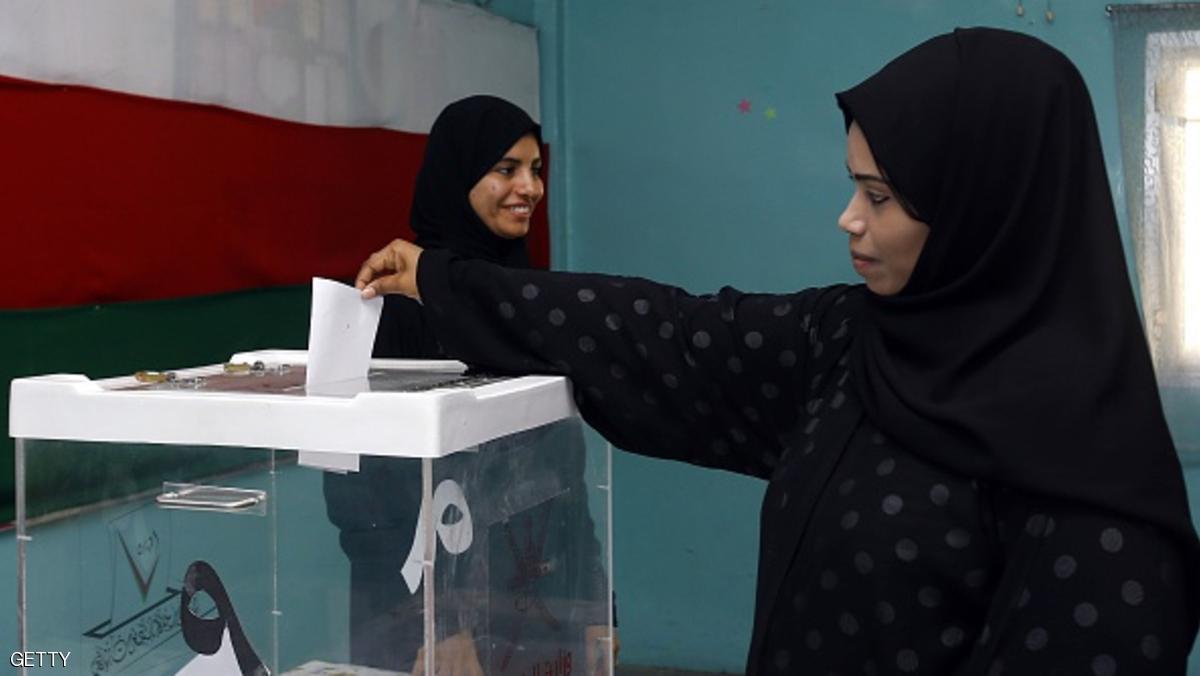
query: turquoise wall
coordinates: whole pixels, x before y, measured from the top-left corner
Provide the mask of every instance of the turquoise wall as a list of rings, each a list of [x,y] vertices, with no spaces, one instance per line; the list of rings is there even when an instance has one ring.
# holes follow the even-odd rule
[[[1092,90],[1114,189],[1121,187],[1110,22],[1100,0],[1053,0],[1054,23],[1045,22],[1046,0],[1026,0],[1024,18],[1015,16],[1016,0],[868,0],[821,3],[786,0],[496,1],[490,9],[527,23],[531,2],[542,53],[543,122],[553,150],[551,209],[555,267],[646,276],[701,292],[727,284],[753,290],[781,290],[855,279],[847,261],[845,238],[834,225],[850,189],[844,170],[844,135],[832,94],[861,80],[894,56],[930,36],[961,26],[986,25],[1029,32],[1057,46],[1076,62]],[[614,459],[615,567],[625,663],[740,671],[749,637],[757,542],[756,523],[762,484],[736,476],[620,454]],[[1200,462],[1188,468],[1194,513],[1200,514]],[[745,114],[737,106],[744,98],[751,106]]]

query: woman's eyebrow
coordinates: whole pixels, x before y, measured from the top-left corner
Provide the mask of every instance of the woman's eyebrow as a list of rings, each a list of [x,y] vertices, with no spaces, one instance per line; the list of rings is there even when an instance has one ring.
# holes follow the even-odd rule
[[[890,182],[889,182],[881,176],[870,174],[854,173],[847,164],[846,168],[848,173],[853,180],[858,181],[873,181],[881,183],[886,186],[890,187]]]

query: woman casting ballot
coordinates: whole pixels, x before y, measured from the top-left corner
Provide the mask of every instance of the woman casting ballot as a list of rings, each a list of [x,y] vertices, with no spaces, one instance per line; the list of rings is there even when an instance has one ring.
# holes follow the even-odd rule
[[[369,258],[356,279],[364,297],[398,292],[421,300],[448,355],[494,370],[568,376],[585,420],[620,449],[757,476],[769,482],[763,502],[754,627],[746,673],[1095,674],[1182,674],[1198,626],[1200,550],[1130,287],[1090,98],[1078,70],[1061,53],[1028,35],[971,28],[936,37],[903,54],[870,78],[836,97],[846,123],[846,163],[853,191],[837,225],[847,234],[849,260],[866,285],[836,285],[777,296],[726,290],[706,297],[636,278],[509,269],[396,240]]]

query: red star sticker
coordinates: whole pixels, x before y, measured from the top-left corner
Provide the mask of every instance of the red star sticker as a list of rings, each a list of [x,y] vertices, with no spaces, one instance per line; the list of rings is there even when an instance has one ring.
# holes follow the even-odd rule
[[[751,109],[751,103],[747,99],[742,99],[737,106],[741,113],[749,113]]]

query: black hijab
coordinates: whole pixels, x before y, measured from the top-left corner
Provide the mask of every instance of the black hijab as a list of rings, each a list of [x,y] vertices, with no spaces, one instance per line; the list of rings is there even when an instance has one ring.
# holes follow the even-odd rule
[[[418,246],[449,249],[465,256],[512,267],[529,267],[525,239],[506,239],[493,234],[480,219],[468,201],[468,195],[472,188],[521,137],[532,132],[541,144],[540,127],[521,108],[496,96],[476,95],[451,103],[439,114],[430,132],[422,165],[417,176],[410,220]]]
[[[858,122],[882,171],[931,231],[907,286],[893,297],[868,294],[854,355],[856,385],[869,419],[911,451],[965,474],[1039,494],[1075,500],[1149,521],[1171,531],[1196,553],[1197,539],[1189,514],[1179,460],[1167,429],[1148,352],[1131,289],[1090,98],[1080,74],[1064,55],[1033,37],[994,29],[961,29],[920,44],[837,98],[847,122]]]
[[[532,132],[541,143],[540,128],[522,109],[503,99],[487,95],[476,95],[451,103],[439,114],[430,131],[422,164],[417,175],[410,220],[419,247],[448,249],[464,256],[512,267],[529,267],[525,238],[506,239],[493,234],[481,220],[469,202],[469,191],[521,137]],[[419,304],[401,295],[387,295],[377,332],[373,354],[377,357],[406,358],[437,358],[442,352]]]

